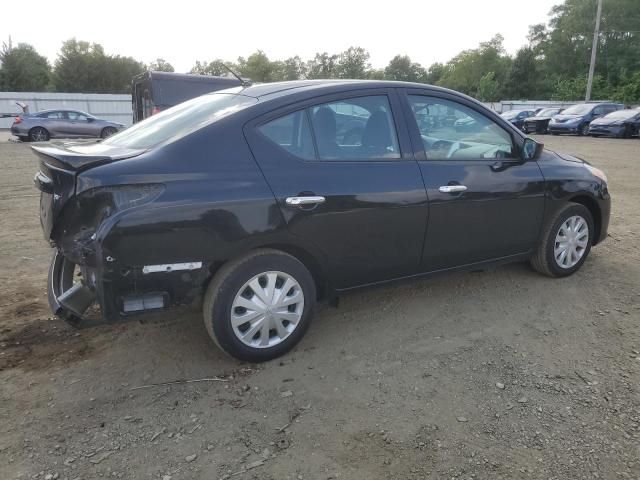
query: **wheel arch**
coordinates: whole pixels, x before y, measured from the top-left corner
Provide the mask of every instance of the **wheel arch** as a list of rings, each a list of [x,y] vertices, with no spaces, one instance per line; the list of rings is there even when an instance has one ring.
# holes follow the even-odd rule
[[[593,245],[595,245],[599,242],[601,233],[602,225],[602,213],[598,204],[596,200],[587,195],[581,194],[571,197],[568,202],[576,203],[582,205],[588,209],[593,219],[595,231],[593,237]]]
[[[328,297],[330,292],[329,278],[326,270],[323,266],[320,260],[307,249],[301,246],[288,243],[274,242],[276,243],[265,243],[244,251],[225,260],[212,263],[209,268],[211,275],[209,281],[205,282],[205,289],[209,282],[224,265],[250,254],[257,250],[268,249],[277,250],[288,254],[292,256],[302,263],[309,271],[315,282],[317,295],[317,300],[322,300]]]

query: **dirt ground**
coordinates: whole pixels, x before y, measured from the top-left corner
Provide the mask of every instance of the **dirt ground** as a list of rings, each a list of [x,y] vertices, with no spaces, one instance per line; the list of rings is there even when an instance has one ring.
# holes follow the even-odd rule
[[[37,192],[31,183],[37,164],[27,145],[0,142],[0,479],[275,479],[639,479],[640,472],[640,140],[540,137],[552,149],[582,156],[607,172],[614,201],[609,240],[594,249],[580,273],[559,281],[540,276],[522,263],[480,273],[466,273],[344,295],[339,308],[321,306],[313,325],[295,351],[281,359],[260,365],[242,364],[221,354],[208,338],[198,310],[183,310],[138,322],[77,331],[49,315],[45,287],[50,250],[39,227]],[[156,385],[178,380],[203,380],[186,383]]]

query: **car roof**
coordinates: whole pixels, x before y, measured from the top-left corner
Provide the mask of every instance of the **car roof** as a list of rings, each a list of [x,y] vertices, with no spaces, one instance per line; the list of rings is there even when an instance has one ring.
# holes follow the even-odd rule
[[[302,80],[257,84],[245,87],[236,93],[261,99],[266,99],[301,92],[313,92],[317,94],[334,90],[339,91],[355,90],[366,88],[413,88],[428,89],[446,92],[452,92],[451,90],[426,84],[395,81],[371,80],[329,79],[324,79],[320,80]],[[458,95],[461,93],[454,92]]]
[[[75,109],[61,108],[57,108],[59,109],[51,109],[41,110],[37,112],[34,113],[34,115],[43,114],[43,113],[60,112],[76,112],[85,115],[92,116],[92,115],[88,113],[81,110]]]

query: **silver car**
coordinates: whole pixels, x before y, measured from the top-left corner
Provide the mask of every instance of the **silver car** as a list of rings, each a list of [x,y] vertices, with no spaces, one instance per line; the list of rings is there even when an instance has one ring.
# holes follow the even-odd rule
[[[82,111],[63,109],[48,110],[17,117],[11,128],[11,133],[24,141],[46,141],[52,138],[106,138],[126,126],[122,124],[101,119]]]

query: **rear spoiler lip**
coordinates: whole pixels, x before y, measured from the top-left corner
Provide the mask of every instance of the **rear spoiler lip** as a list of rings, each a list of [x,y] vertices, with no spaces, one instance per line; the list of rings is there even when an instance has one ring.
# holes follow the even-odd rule
[[[79,172],[115,161],[134,157],[140,155],[146,151],[145,149],[135,150],[127,150],[118,154],[112,155],[92,155],[74,152],[57,146],[46,145],[40,146],[31,146],[32,150],[46,163],[51,167]]]

